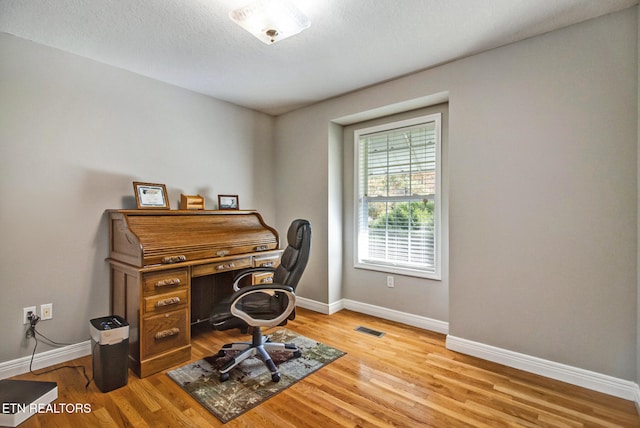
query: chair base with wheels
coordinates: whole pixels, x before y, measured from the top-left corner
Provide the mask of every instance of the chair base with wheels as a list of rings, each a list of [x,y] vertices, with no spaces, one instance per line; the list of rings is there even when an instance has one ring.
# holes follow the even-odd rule
[[[239,289],[230,297],[230,315],[247,323],[252,329],[252,342],[243,342],[224,344],[217,357],[225,356],[229,351],[240,351],[240,354],[234,357],[219,370],[221,382],[229,379],[229,371],[248,358],[256,355],[261,358],[271,373],[272,379],[275,383],[280,380],[280,374],[268,352],[269,350],[290,351],[296,356],[300,356],[300,350],[294,345],[271,342],[262,333],[261,327],[273,327],[285,323],[295,307],[295,294],[292,287],[280,285],[256,285]],[[217,325],[215,316],[212,316],[212,324],[215,328]],[[245,271],[237,280],[244,276],[251,273]]]
[[[293,358],[297,358],[301,356],[301,352],[295,345],[282,343],[270,342],[268,337],[262,334],[260,327],[254,327],[252,334],[252,342],[236,342],[223,345],[222,349],[218,352],[219,357],[226,356],[227,352],[236,351],[240,351],[240,353],[227,362],[223,367],[219,369],[220,379],[223,382],[229,379],[229,372],[244,360],[253,356],[259,356],[264,362],[271,374],[272,381],[277,383],[280,379],[280,374],[268,351],[288,351],[292,353]]]

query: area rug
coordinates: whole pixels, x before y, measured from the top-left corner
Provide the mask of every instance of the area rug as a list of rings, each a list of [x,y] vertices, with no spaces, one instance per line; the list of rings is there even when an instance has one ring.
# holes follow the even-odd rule
[[[293,359],[290,352],[274,352],[270,354],[281,375],[281,379],[278,383],[272,382],[270,373],[262,361],[256,357],[250,357],[230,372],[230,379],[220,383],[218,371],[232,355],[221,357],[209,357],[168,372],[167,375],[220,420],[225,423],[251,409],[271,397],[345,354],[344,352],[295,333],[286,328],[267,334],[273,342],[294,343],[300,350],[303,356]]]

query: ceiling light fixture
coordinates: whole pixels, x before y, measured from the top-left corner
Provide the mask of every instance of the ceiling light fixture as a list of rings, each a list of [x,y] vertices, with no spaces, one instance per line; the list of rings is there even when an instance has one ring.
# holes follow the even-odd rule
[[[311,22],[300,10],[287,0],[258,0],[248,5],[237,9],[230,12],[229,15],[232,20],[266,44],[271,44],[299,33],[310,26]]]

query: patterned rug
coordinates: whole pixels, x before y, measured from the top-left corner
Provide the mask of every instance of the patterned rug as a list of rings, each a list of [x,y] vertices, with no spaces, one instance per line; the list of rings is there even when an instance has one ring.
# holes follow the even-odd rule
[[[293,359],[290,352],[272,352],[271,357],[281,373],[281,380],[276,383],[272,382],[270,373],[262,361],[256,357],[249,358],[230,372],[230,380],[220,383],[218,371],[230,357],[209,357],[168,372],[167,375],[220,420],[225,423],[251,409],[329,363],[344,355],[344,352],[284,329],[267,334],[273,342],[294,343],[300,350],[303,356]]]

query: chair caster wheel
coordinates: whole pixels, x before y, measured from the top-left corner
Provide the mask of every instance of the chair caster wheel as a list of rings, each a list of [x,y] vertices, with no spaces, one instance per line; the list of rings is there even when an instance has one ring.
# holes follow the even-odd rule
[[[280,381],[281,377],[279,373],[276,373],[272,374],[272,381],[277,383],[278,382]]]
[[[220,376],[220,382],[224,382],[229,380],[230,376],[229,373],[221,373]]]
[[[221,358],[222,357],[226,356],[226,352],[224,350],[220,350],[217,354],[217,357]]]
[[[302,354],[300,350],[293,352],[293,356],[294,358],[298,358],[301,357]]]

